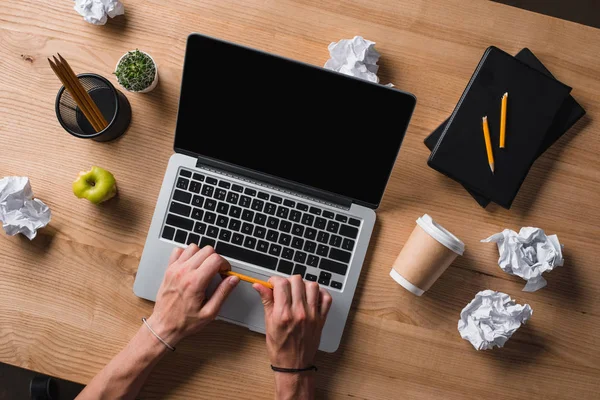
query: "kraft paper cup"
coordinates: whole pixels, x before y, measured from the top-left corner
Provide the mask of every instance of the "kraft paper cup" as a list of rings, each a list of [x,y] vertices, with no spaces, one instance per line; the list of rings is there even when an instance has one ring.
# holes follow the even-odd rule
[[[397,283],[415,295],[420,296],[427,291],[457,257],[464,253],[465,245],[461,240],[433,220],[426,214],[416,220],[417,224],[393,265],[390,275]]]

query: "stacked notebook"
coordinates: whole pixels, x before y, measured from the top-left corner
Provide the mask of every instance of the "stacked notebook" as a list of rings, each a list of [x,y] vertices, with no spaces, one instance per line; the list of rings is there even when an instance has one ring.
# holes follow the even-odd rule
[[[556,80],[528,48],[523,49],[515,57],[495,47],[490,47],[485,52],[451,116],[424,140],[431,152],[428,165],[462,184],[483,208],[492,202],[509,209],[534,161],[585,114],[585,110],[570,95],[571,88]],[[495,163],[494,173],[489,169],[481,121],[487,115]],[[499,148],[501,99],[505,92],[509,92],[506,123],[506,148]]]

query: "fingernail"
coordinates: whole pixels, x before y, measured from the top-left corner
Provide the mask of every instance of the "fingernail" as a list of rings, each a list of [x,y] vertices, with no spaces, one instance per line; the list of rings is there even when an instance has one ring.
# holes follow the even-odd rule
[[[238,284],[240,280],[239,277],[235,276],[231,276],[229,279],[229,283],[232,285],[236,285]]]

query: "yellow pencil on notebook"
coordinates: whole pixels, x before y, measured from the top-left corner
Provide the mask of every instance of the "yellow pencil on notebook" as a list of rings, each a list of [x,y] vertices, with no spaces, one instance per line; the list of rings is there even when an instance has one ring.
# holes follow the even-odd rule
[[[262,285],[270,289],[273,289],[273,285],[268,282],[264,281],[251,277],[231,271],[221,271],[220,274],[224,276],[236,276],[241,280],[251,283],[257,283]]]
[[[492,172],[493,174],[494,172],[494,161],[490,136],[488,124],[487,120],[487,116],[484,116],[482,120],[483,130],[488,160],[489,165]]]
[[[507,104],[508,92],[506,92],[503,96],[501,102],[501,110],[500,133],[500,143],[499,147],[501,148],[505,148],[505,144],[506,124]]]

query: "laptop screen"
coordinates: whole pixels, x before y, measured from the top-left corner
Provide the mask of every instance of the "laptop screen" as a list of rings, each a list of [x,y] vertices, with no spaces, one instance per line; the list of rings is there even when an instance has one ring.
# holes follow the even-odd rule
[[[409,94],[265,53],[199,35],[190,35],[187,46],[176,132],[175,149],[188,154],[192,153],[344,196],[374,207],[379,204],[415,105],[415,98]]]

